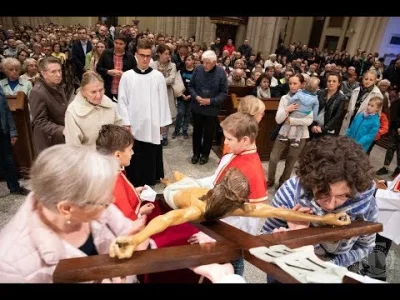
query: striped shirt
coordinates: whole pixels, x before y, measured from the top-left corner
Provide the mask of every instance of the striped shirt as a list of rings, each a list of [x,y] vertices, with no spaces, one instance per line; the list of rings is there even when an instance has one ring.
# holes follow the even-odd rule
[[[376,234],[369,234],[333,242],[325,242],[314,246],[316,254],[327,257],[331,262],[337,265],[347,267],[367,256],[374,248]],[[276,193],[272,201],[271,205],[275,207],[280,207],[284,206],[290,209],[299,204],[304,207],[310,207],[314,214],[319,216],[327,214],[315,201],[310,193],[305,192],[301,186],[298,177],[292,177],[283,184]],[[373,181],[371,188],[362,193],[358,193],[355,197],[348,200],[341,206],[332,212],[335,213],[345,211],[349,215],[352,221],[357,220],[361,220],[377,222],[378,216],[378,209],[374,195],[375,185]],[[287,227],[287,223],[283,220],[272,218],[268,218],[261,229],[261,233],[271,233],[276,228],[283,227]],[[311,226],[319,226],[322,224],[311,223]]]

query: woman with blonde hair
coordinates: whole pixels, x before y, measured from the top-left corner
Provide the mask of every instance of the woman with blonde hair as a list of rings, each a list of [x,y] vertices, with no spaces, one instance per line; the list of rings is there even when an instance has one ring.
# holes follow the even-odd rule
[[[74,99],[68,107],[65,116],[65,136],[66,144],[94,146],[101,126],[105,124],[113,124],[122,126],[123,122],[116,110],[116,105],[104,93],[104,82],[100,75],[92,71],[88,71],[83,74],[80,88]]]
[[[32,88],[32,83],[20,77],[21,71],[22,69],[20,61],[16,59],[11,57],[6,57],[8,58],[3,59],[1,63],[1,67],[7,78],[1,80],[0,85],[3,89],[4,93],[7,95],[16,95],[20,91],[24,92],[28,97]]]
[[[93,52],[90,58],[89,63],[89,68],[88,70],[96,72],[96,70],[97,64],[102,54],[106,48],[106,46],[105,42],[101,41],[98,41],[94,49],[92,50]]]
[[[260,122],[263,117],[265,113],[265,105],[263,101],[256,97],[252,95],[249,95],[244,97],[244,98],[240,100],[237,111],[240,112],[249,114],[249,115],[254,117],[258,124]],[[223,154],[224,155],[231,152],[228,145],[224,143]]]
[[[352,93],[349,102],[347,112],[344,118],[340,131],[340,135],[345,135],[347,130],[350,126],[357,113],[364,112],[368,105],[369,100],[375,97],[384,98],[379,88],[375,85],[377,77],[376,71],[371,71],[369,70],[364,73],[362,77],[362,82],[359,87],[355,88]]]

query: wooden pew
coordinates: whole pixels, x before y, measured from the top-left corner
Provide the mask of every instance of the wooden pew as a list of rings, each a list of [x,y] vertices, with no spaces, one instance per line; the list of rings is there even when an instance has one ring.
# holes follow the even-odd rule
[[[279,105],[280,98],[270,98],[262,100],[264,103],[266,108],[264,117],[262,119],[259,124],[259,132],[256,139],[257,150],[261,160],[264,161],[268,161],[273,147],[274,142],[270,138],[271,134],[277,125],[275,118],[276,113]],[[229,97],[231,101],[231,106],[226,105],[226,107],[232,107],[228,110],[229,114],[237,112],[237,110],[240,100],[243,96],[240,96],[235,93],[231,93]],[[213,147],[214,152],[220,157],[222,156],[223,148],[223,139],[218,143],[220,144]],[[283,160],[286,156],[287,150],[281,155]],[[221,122],[224,118],[220,118]],[[240,93],[243,95],[243,91]],[[236,87],[237,89],[240,87]]]
[[[32,131],[30,119],[30,115],[28,105],[28,99],[25,93],[19,91],[16,96],[7,96],[8,105],[12,113],[15,124],[17,129],[18,135],[18,139],[13,148],[13,155],[17,170],[22,177],[26,177],[29,173],[30,168],[36,156],[36,154],[33,146]]]
[[[255,236],[249,234],[220,221],[193,223],[198,228],[215,239],[217,243],[198,245],[192,245],[137,251],[132,258],[125,260],[112,259],[107,255],[101,255],[61,260],[54,271],[53,277],[54,283],[69,282],[81,282],[128,275],[150,273],[187,268],[203,264],[228,262],[238,258],[242,255],[249,262],[283,283],[299,283],[294,278],[275,265],[264,261],[250,254],[249,249],[254,247],[281,244],[294,248],[329,241],[378,232],[382,232],[382,224],[362,221],[357,221],[347,226],[333,227],[328,225],[299,230],[265,235]],[[356,283],[358,282],[345,276],[344,283]],[[158,200],[163,202],[163,198],[159,195]],[[162,206],[169,210],[163,203]]]

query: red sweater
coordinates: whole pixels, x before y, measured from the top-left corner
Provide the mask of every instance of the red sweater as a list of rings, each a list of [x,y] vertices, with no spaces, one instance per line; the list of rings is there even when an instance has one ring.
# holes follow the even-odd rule
[[[134,221],[138,218],[138,215],[141,204],[141,200],[134,187],[125,176],[125,171],[121,171],[118,176],[116,182],[114,190],[114,194],[115,200],[114,204],[121,210],[126,217]]]

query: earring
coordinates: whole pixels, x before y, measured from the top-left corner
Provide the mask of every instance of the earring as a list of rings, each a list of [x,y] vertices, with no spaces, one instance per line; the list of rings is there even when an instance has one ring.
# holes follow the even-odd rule
[[[69,219],[67,219],[66,222],[67,225],[70,225],[71,224],[71,220]]]

